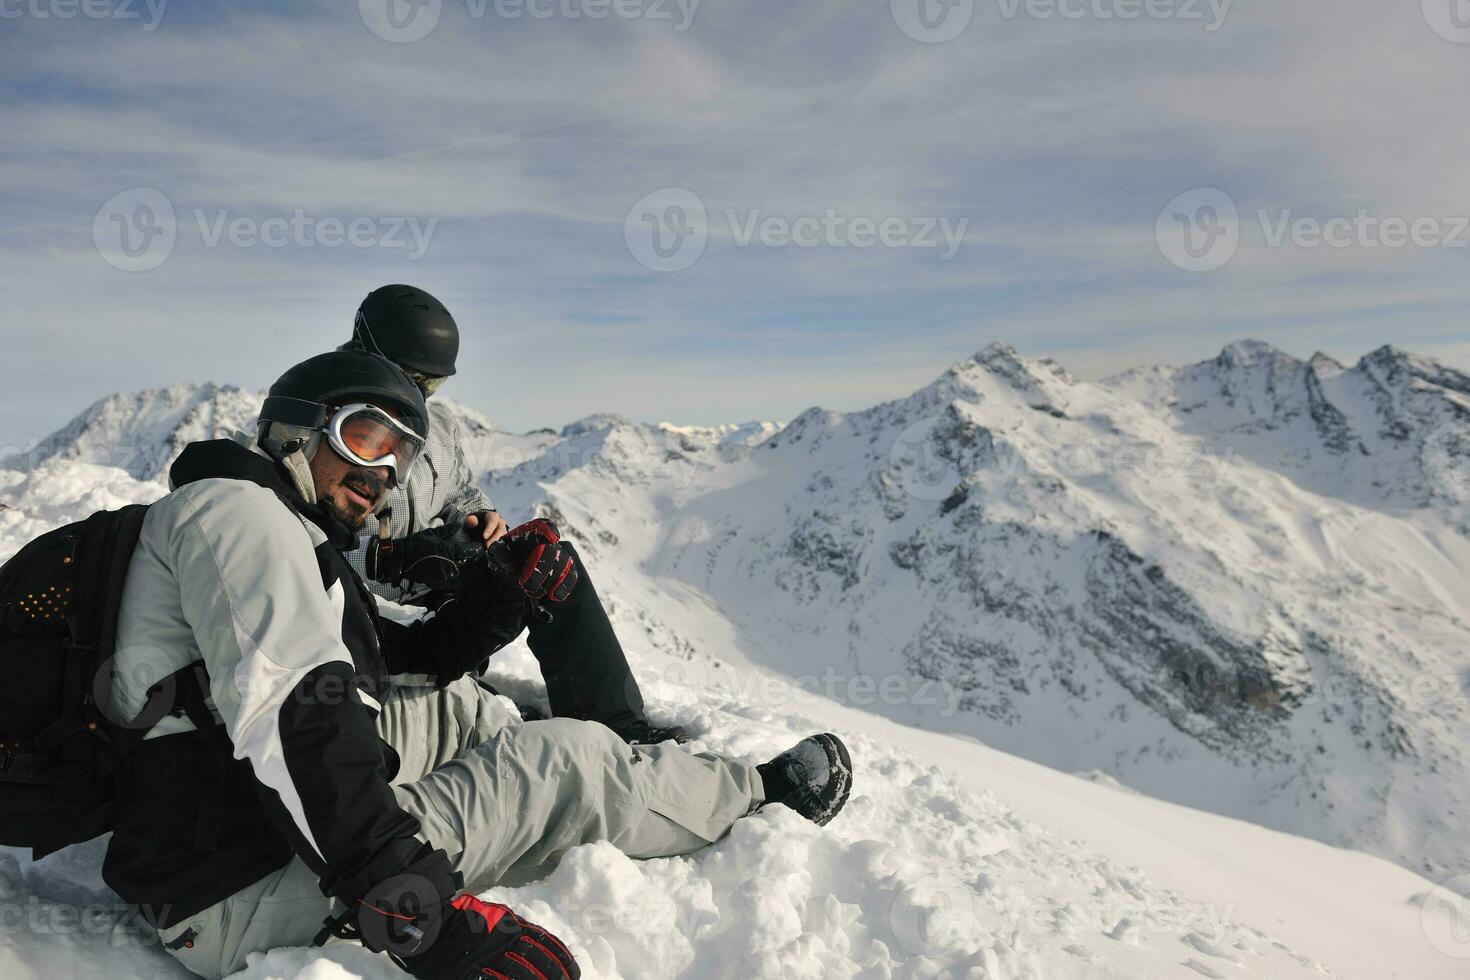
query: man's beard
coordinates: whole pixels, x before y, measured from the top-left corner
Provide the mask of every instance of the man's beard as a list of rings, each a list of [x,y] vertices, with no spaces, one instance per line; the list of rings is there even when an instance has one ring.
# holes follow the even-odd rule
[[[323,500],[327,510],[335,519],[351,530],[359,531],[366,522],[368,511],[355,504],[350,504],[345,507],[339,504],[335,498],[329,496]]]
[[[354,502],[339,503],[335,493],[325,496],[324,503],[334,518],[353,531],[361,530],[373,509]],[[344,488],[350,483],[360,493],[376,502],[381,502],[388,489],[375,475],[361,471],[354,471],[344,477],[339,485]]]

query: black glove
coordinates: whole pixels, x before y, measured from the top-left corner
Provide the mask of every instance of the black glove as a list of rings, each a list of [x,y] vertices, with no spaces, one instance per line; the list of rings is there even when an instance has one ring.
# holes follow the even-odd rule
[[[652,745],[667,741],[683,744],[689,742],[692,736],[688,729],[683,726],[675,724],[667,726],[654,726],[645,720],[637,720],[623,725],[608,724],[623,740],[632,744]]]
[[[451,872],[442,852],[437,851],[405,873],[379,883],[337,920],[328,920],[329,932],[343,938],[357,938],[373,952],[386,952],[411,975],[422,980],[483,980],[487,977],[508,980],[577,980],[581,973],[564,943],[543,929],[523,919],[503,905],[485,903],[466,893],[447,900],[460,887],[458,876]],[[326,931],[317,941],[325,941]]]
[[[422,588],[446,589],[458,586],[461,565],[478,555],[483,549],[479,544],[465,539],[457,528],[445,526],[425,530],[401,539],[372,538],[366,552],[365,569],[369,578],[385,584],[396,585],[405,581]]]
[[[402,964],[409,974],[422,980],[484,980],[488,977],[509,980],[579,980],[580,970],[570,952],[562,942],[544,929],[520,917],[504,905],[486,903],[468,894],[455,898],[438,923],[437,935],[422,953],[402,957]]]
[[[579,577],[574,560],[560,547],[560,535],[554,524],[544,519],[535,519],[513,529],[503,538],[514,560],[518,583],[526,595],[534,599],[546,599],[552,602],[560,602],[569,597],[576,585]]]

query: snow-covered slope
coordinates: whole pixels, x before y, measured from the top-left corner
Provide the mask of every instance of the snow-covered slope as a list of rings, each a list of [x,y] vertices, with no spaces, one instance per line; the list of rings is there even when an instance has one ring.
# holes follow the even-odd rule
[[[1448,931],[1435,932],[1442,903],[1429,883],[1385,862],[1087,783],[950,736],[912,730],[826,702],[807,702],[800,711],[751,704],[741,693],[671,681],[679,662],[647,653],[634,656],[658,710],[692,724],[702,737],[692,747],[762,759],[811,729],[835,729],[848,737],[858,764],[855,796],[846,813],[824,830],[781,810],[758,815],[713,847],[683,858],[634,863],[607,844],[578,848],[543,882],[486,893],[550,927],[571,944],[588,980],[979,978],[1285,978],[1329,976],[1428,980],[1458,975]],[[0,975],[14,979],[186,977],[98,879],[101,841],[31,863],[21,853],[0,848],[0,908],[18,910],[0,945]],[[254,958],[239,978],[389,978],[403,976],[388,962],[347,943],[322,950],[282,949]],[[505,688],[532,687],[534,664],[522,649],[497,662],[493,678]]]
[[[691,724],[704,747],[760,759],[817,727],[850,735],[860,769],[853,807],[825,831],[776,812],[755,818],[718,846],[681,860],[633,863],[602,846],[578,850],[549,880],[498,895],[566,934],[592,977],[896,977],[1457,976],[1467,963],[1450,892],[1391,863],[1163,802],[1163,798],[1374,853],[1439,880],[1470,869],[1465,843],[1467,612],[1470,380],[1433,363],[1385,348],[1349,369],[1320,356],[1307,362],[1246,342],[1199,366],[1142,369],[1096,384],[994,345],[908,398],[847,415],[812,409],[786,426],[652,427],[610,415],[516,437],[464,409],[471,461],[510,520],[538,511],[560,519],[586,553],[658,718]],[[40,464],[0,473],[0,558],[47,527],[100,507],[155,497],[166,462],[188,439],[250,422],[245,392],[185,386],[104,401],[45,443]],[[0,933],[0,975],[169,975],[170,964],[113,918],[99,931],[24,929]],[[0,862],[0,904],[44,911],[110,902],[96,877],[95,845],[34,864]],[[246,976],[395,976],[390,966],[354,948],[277,952],[247,969]],[[491,667],[503,690],[536,697],[530,655],[514,647]],[[150,447],[121,460],[106,455],[114,443]]]
[[[656,621],[659,592],[697,591],[736,625],[729,642],[757,662],[848,702],[920,726],[980,736],[989,744],[1068,771],[1098,770],[1149,794],[1368,851],[1431,874],[1470,871],[1466,826],[1470,725],[1464,688],[1470,665],[1470,378],[1387,347],[1348,370],[1321,356],[1307,363],[1247,341],[1198,366],[1139,370],[1098,384],[1079,381],[1060,366],[993,345],[910,397],[849,415],[813,409],[741,456],[726,460],[711,448],[675,446],[671,432],[604,417],[572,427],[535,459],[487,475],[505,511],[542,506],[592,543],[599,562],[632,584],[648,576],[647,617]]]
[[[780,809],[746,820],[723,842],[684,858],[634,863],[606,844],[578,848],[543,882],[488,893],[556,931],[573,947],[588,980],[987,978],[1358,977],[1456,977],[1459,967],[1450,894],[1387,862],[1149,799],[1027,763],[969,740],[907,727],[834,703],[754,665],[681,651],[665,654],[637,611],[644,597],[610,576],[603,579],[656,719],[681,721],[698,734],[691,747],[762,760],[809,731],[831,729],[847,737],[857,763],[854,798],[843,816],[821,830]],[[101,840],[34,862],[15,849],[0,849],[0,976],[25,980],[65,977],[185,978],[135,916],[99,880]],[[112,469],[57,459],[30,476],[0,472],[0,552],[10,552],[40,524],[149,498],[158,490]],[[345,943],[320,950],[282,949],[254,957],[240,978],[322,980],[401,977],[390,962]],[[723,650],[730,625],[696,593],[665,593],[658,610],[666,627]],[[493,682],[521,700],[536,700],[540,685],[530,654],[518,643],[493,662]]]

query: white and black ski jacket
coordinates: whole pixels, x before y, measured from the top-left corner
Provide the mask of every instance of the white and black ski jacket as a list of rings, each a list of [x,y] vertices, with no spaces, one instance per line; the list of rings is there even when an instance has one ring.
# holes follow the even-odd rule
[[[272,460],[225,439],[189,445],[170,472],[175,491],[150,507],[129,570],[119,620],[112,695],[120,713],[131,717],[142,711],[149,686],[190,666],[207,678],[209,708],[221,726],[203,733],[185,717],[165,716],[128,758],[121,776],[103,878],[126,900],[144,906],[162,927],[192,915],[285,865],[294,852],[320,875],[323,892],[353,904],[380,882],[409,870],[433,878],[448,874],[448,858],[419,841],[417,821],[398,806],[390,787],[398,758],[373,726],[391,673],[430,674],[445,683],[475,668],[516,634],[497,631],[490,617],[457,614],[471,604],[450,602],[436,613],[396,606],[370,596],[343,556],[357,537],[322,508],[305,506]]]

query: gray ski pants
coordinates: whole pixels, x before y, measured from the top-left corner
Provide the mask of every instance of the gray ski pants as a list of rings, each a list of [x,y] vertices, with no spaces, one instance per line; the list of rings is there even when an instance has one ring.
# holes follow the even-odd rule
[[[580,844],[606,840],[636,859],[684,854],[716,840],[763,802],[763,787],[755,766],[706,754],[694,755],[674,745],[629,746],[601,724],[564,718],[524,723],[500,701],[469,677],[440,690],[424,687],[394,688],[377,722],[380,735],[400,753],[401,767],[393,787],[402,807],[420,820],[422,839],[446,851],[469,892],[531,880],[549,870],[565,851]],[[287,866],[159,934],[166,948],[192,928],[190,946],[169,950],[186,968],[203,977],[220,978],[242,969],[250,952],[310,944],[327,918],[342,909],[320,891],[315,874],[297,858]]]

